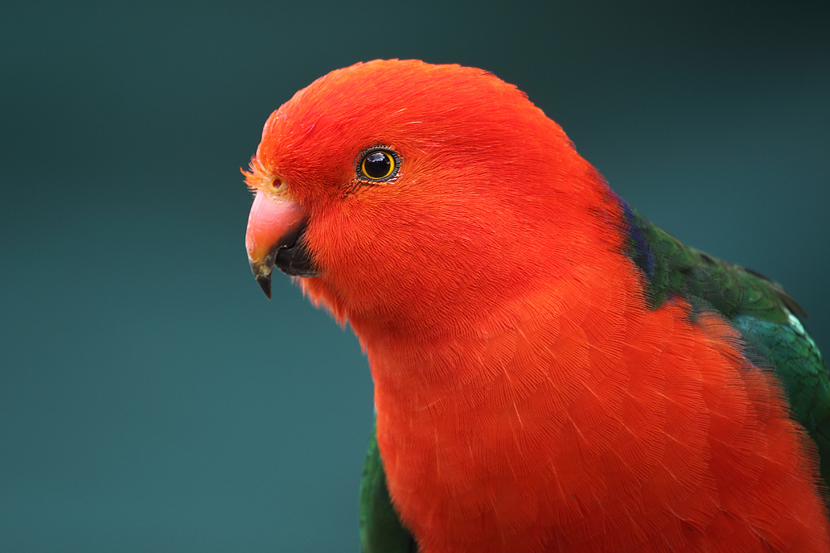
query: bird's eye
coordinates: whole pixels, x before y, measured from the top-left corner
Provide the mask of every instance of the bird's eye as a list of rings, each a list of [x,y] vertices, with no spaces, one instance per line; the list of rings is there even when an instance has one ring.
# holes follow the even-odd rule
[[[382,181],[389,180],[397,174],[398,164],[397,156],[392,152],[388,150],[375,148],[366,152],[362,157],[358,167],[358,177],[374,181]]]

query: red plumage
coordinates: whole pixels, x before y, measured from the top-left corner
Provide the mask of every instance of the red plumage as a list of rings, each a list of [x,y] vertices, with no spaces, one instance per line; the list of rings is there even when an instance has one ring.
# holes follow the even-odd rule
[[[779,381],[754,365],[739,351],[737,334],[720,316],[706,312],[691,321],[689,304],[678,297],[651,311],[646,304],[643,275],[626,254],[621,211],[596,171],[576,153],[563,131],[515,88],[480,70],[415,62],[377,61],[336,71],[310,85],[272,115],[265,128],[249,182],[260,189],[277,178],[310,215],[305,239],[323,273],[300,281],[310,298],[353,327],[368,355],[375,386],[378,441],[393,502],[425,553],[491,552],[704,551],[830,551],[827,517],[817,486],[815,454],[805,440],[803,429],[790,419]],[[354,174],[355,160],[365,148],[381,144],[401,155],[400,176],[393,182],[366,187]]]

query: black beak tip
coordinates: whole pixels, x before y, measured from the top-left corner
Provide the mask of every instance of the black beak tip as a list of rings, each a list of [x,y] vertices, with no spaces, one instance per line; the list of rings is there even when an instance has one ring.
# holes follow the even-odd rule
[[[262,290],[268,299],[270,300],[272,299],[271,280],[271,274],[257,276],[256,279]]]

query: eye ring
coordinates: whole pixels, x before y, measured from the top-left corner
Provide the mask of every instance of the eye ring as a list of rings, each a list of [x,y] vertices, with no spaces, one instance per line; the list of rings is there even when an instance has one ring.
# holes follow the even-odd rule
[[[393,151],[387,148],[379,147],[373,147],[366,150],[360,155],[357,167],[357,178],[373,182],[384,182],[393,179],[398,173],[400,165],[400,160],[397,154]]]

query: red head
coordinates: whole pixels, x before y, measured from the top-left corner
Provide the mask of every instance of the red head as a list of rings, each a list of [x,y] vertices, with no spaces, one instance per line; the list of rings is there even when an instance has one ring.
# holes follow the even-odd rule
[[[261,283],[270,282],[271,263],[302,278],[300,283],[315,302],[325,304],[340,321],[394,331],[433,333],[446,323],[464,327],[466,319],[497,308],[514,293],[573,274],[590,259],[590,249],[619,246],[607,233],[607,225],[617,208],[594,169],[578,155],[562,130],[513,86],[484,71],[452,65],[436,66],[417,61],[389,60],[359,64],[330,73],[299,92],[268,119],[246,182],[258,192],[247,237],[250,262]]]

